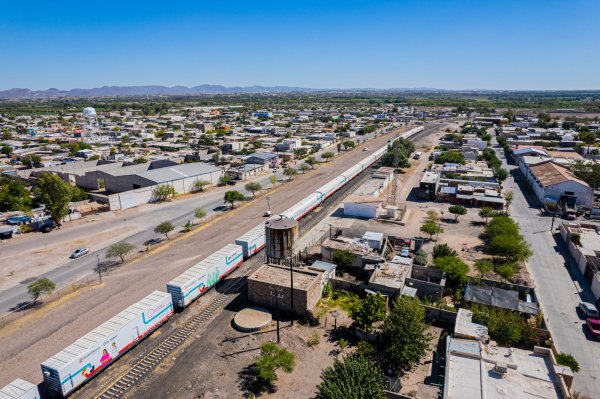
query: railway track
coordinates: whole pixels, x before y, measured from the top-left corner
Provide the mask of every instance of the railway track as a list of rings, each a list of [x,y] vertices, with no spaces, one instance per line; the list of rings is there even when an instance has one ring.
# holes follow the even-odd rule
[[[183,344],[197,329],[205,323],[220,310],[234,300],[247,283],[247,277],[264,263],[264,256],[260,252],[244,263],[245,269],[244,274],[235,278],[238,279],[223,292],[213,299],[210,305],[169,333],[157,346],[141,356],[128,371],[107,387],[103,392],[96,396],[97,399],[115,399],[123,396],[143,378],[150,374],[159,364]],[[372,165],[355,178],[353,182],[347,185],[327,199],[320,212],[311,213],[308,218],[304,218],[299,228],[302,232],[312,229],[332,208],[336,203],[347,195],[358,185],[365,181],[372,173],[376,166]],[[410,137],[413,141],[417,137],[430,131],[425,130]]]
[[[214,298],[210,305],[178,327],[162,340],[158,346],[151,350],[136,361],[134,365],[100,394],[95,397],[99,399],[113,399],[120,398],[144,377],[150,373],[166,358],[183,344],[199,327],[205,323],[220,310],[234,300],[246,284],[248,276],[264,263],[264,257],[258,254],[244,265],[249,265],[242,276],[236,277],[236,281],[229,286],[225,291]]]

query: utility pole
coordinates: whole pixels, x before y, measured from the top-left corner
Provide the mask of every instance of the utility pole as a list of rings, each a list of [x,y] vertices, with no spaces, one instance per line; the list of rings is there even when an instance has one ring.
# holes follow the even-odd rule
[[[289,325],[293,326],[294,324],[294,292],[293,271],[293,254],[291,259],[290,257],[290,277],[291,281],[290,288],[290,293],[291,313],[291,324]]]
[[[270,197],[271,196],[267,195],[266,198],[268,205],[268,211],[271,212],[270,203]]]
[[[102,278],[100,266],[99,255],[98,253],[96,254],[97,258],[97,269],[99,276],[99,283],[101,284],[102,282]]]
[[[279,307],[279,299],[283,299],[283,295],[281,292],[281,288],[275,288],[271,287],[270,295],[275,298],[276,316],[277,341],[278,345],[280,342],[280,326]]]
[[[551,227],[550,231],[552,232],[558,208],[563,206],[561,204],[565,198],[563,194],[562,193],[559,197],[559,199],[556,204],[553,215],[552,220]]]

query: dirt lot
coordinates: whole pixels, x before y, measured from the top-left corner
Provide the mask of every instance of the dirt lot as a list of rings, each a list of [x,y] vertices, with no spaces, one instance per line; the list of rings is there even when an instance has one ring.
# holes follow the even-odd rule
[[[244,397],[245,391],[246,371],[259,353],[259,348],[262,343],[276,340],[275,322],[266,330],[251,334],[239,332],[232,328],[231,321],[236,312],[242,309],[245,301],[242,295],[216,317],[213,322],[186,347],[174,355],[176,360],[165,364],[141,385],[127,394],[126,398],[186,398],[224,399]],[[281,345],[296,354],[296,367],[290,375],[278,371],[279,380],[276,382],[277,392],[263,395],[275,399],[308,398],[313,396],[320,379],[321,370],[333,363],[337,346],[335,341],[328,340],[332,324],[330,319],[327,331],[323,326],[313,327],[296,323],[291,328],[288,321],[281,321]],[[320,344],[310,348],[306,343],[310,335],[316,332],[320,335]],[[338,326],[350,323],[339,317]]]

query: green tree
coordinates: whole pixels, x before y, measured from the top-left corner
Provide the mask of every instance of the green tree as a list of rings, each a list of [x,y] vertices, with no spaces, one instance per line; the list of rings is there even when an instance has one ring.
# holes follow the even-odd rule
[[[304,173],[312,168],[310,167],[312,166],[307,165],[309,164],[304,163],[300,165],[300,171],[301,169],[302,173]]]
[[[234,205],[236,201],[243,201],[245,198],[243,194],[238,191],[234,190],[230,190],[225,193],[224,198],[224,202],[229,203],[231,203],[231,207],[234,208]]]
[[[508,281],[512,279],[517,272],[518,270],[517,266],[513,263],[506,263],[501,265],[496,268],[496,273],[500,276],[506,281]]]
[[[415,254],[413,260],[415,264],[423,266],[426,266],[428,262],[428,257],[427,252],[425,252],[421,247]]]
[[[286,168],[283,172],[283,173],[287,178],[288,176],[288,180],[292,180],[298,173],[298,172],[296,169],[292,168]]]
[[[333,366],[325,368],[321,374],[321,382],[317,387],[318,392],[315,399],[382,399],[386,398],[382,381],[383,374],[376,364],[364,357],[359,355],[347,356],[342,362],[335,358]]]
[[[475,267],[478,271],[480,275],[482,278],[485,274],[494,270],[494,266],[492,262],[486,259],[480,259],[475,262]]]
[[[30,193],[27,189],[25,183],[19,180],[4,176],[0,176],[0,212],[13,211],[22,211],[27,212],[31,210],[32,200]]]
[[[196,208],[194,214],[197,219],[201,219],[207,216],[207,213],[203,208],[199,207],[200,208]]]
[[[510,206],[511,205],[514,198],[514,194],[512,191],[508,191],[504,193],[504,198],[506,205],[506,211],[508,214]]]
[[[269,181],[274,188],[277,184],[278,183],[278,179],[276,175],[272,175],[269,177]]]
[[[557,363],[561,365],[569,367],[573,372],[579,372],[580,368],[579,364],[572,354],[568,353],[560,353],[555,356],[555,358]]]
[[[491,338],[496,341],[502,346],[516,346],[514,345],[529,346],[533,342],[532,337],[535,335],[532,328],[522,316],[520,313],[499,308],[482,305],[472,305],[470,310],[473,312],[473,322],[485,325]]]
[[[357,145],[356,144],[354,141],[350,140],[347,140],[342,143],[342,146],[343,144],[345,150],[353,148]]]
[[[260,346],[261,354],[256,360],[256,367],[260,378],[272,385],[278,378],[276,372],[279,369],[287,373],[291,373],[295,367],[295,355],[291,352],[273,342],[266,342]]]
[[[452,163],[461,164],[465,165],[465,161],[464,156],[462,152],[447,150],[449,151],[444,151],[435,159],[435,163],[438,164]]]
[[[52,293],[56,287],[55,283],[51,280],[47,278],[39,278],[27,286],[28,293],[32,297],[33,301],[32,306],[36,307],[35,306],[37,301],[41,295],[48,294]]]
[[[434,259],[442,257],[458,257],[458,253],[447,244],[443,243],[444,244],[436,244],[433,249],[432,254],[432,256]]]
[[[224,186],[228,184],[233,181],[233,178],[229,175],[224,175],[219,178],[219,185]]]
[[[586,154],[590,154],[590,146],[595,143],[597,138],[595,132],[587,131],[583,131],[579,133],[578,138],[580,140],[587,144],[587,150]]]
[[[154,228],[154,232],[158,234],[163,234],[168,239],[169,239],[168,234],[172,231],[174,230],[174,226],[171,222],[167,221],[164,221],[159,224]]]
[[[396,299],[388,317],[385,322],[383,333],[384,340],[385,356],[392,366],[401,372],[407,371],[425,355],[429,347],[431,336],[426,333],[427,325],[425,322],[425,311],[417,299],[399,295]]]
[[[371,331],[373,323],[384,320],[386,311],[386,302],[384,297],[379,292],[375,295],[369,295],[364,299],[357,302],[351,311],[351,316],[356,326],[367,333]]]
[[[332,255],[332,261],[338,266],[342,269],[347,269],[353,266],[356,256],[355,254],[348,250],[335,250]]]
[[[321,158],[325,159],[326,163],[328,161],[336,155],[332,152],[325,152],[321,154]]]
[[[460,259],[456,257],[447,256],[445,257],[435,258],[433,262],[435,268],[442,270],[446,276],[449,284],[454,287],[458,287],[464,285],[467,281],[467,275],[469,271],[469,266],[465,262]]]
[[[68,214],[69,208],[69,203],[71,199],[72,189],[70,185],[64,182],[59,176],[47,173],[42,173],[39,177],[36,185],[34,188],[34,192],[37,202],[45,204],[47,210],[56,224],[60,226],[64,217]]]
[[[140,156],[142,155],[135,157],[133,161],[136,164],[143,164],[149,161],[148,160],[145,156]]]
[[[88,199],[88,195],[85,191],[78,187],[72,186],[71,187],[71,201],[74,202],[79,201],[83,201]]]
[[[255,192],[262,190],[262,185],[256,182],[250,182],[245,185],[245,189],[250,192],[252,193],[253,197],[255,197]]]
[[[600,163],[595,162],[591,162],[575,161],[570,167],[575,176],[584,181],[593,189],[597,189],[600,185]]]
[[[420,231],[430,235],[430,241],[433,237],[433,235],[436,235],[444,232],[443,228],[438,224],[432,221],[427,220],[420,228]]]
[[[167,184],[163,184],[155,187],[153,191],[153,196],[159,201],[164,201],[170,198],[175,196],[177,193],[175,189],[172,185]]]
[[[314,159],[316,158],[311,156],[306,159],[305,162],[307,164],[312,168],[318,163],[316,159]]]
[[[259,140],[256,140],[252,142],[252,144],[254,149],[259,149],[263,147],[263,141]]]
[[[497,180],[501,182],[507,179],[509,175],[509,174],[507,170],[502,168],[497,168],[496,170],[495,168],[494,176]]]
[[[296,158],[301,159],[305,156],[306,156],[307,152],[306,148],[297,148],[293,150],[293,152]]]
[[[455,216],[455,221],[457,221],[459,216],[464,215],[467,213],[467,209],[463,206],[459,205],[451,205],[448,209],[449,212]]]
[[[532,254],[531,248],[521,235],[515,236],[504,234],[502,235],[496,236],[491,239],[488,246],[488,250],[490,254],[502,256],[508,259],[516,261],[526,261]]]
[[[42,166],[42,160],[40,155],[36,154],[28,154],[21,157],[21,162],[29,168],[38,168]]]
[[[107,249],[106,253],[106,257],[111,258],[120,258],[122,264],[124,263],[126,256],[135,249],[135,246],[125,241],[121,241],[112,245]]]
[[[198,180],[194,182],[193,186],[193,190],[202,192],[207,185],[208,187],[211,183],[207,181],[203,180]]]
[[[480,209],[478,213],[479,217],[480,217],[485,220],[485,224],[489,223],[488,222],[488,219],[494,215],[496,213],[495,212],[492,208],[488,207],[484,207]]]
[[[1,149],[0,148],[0,153],[1,153],[8,156],[13,153],[13,148],[7,145],[3,145]]]

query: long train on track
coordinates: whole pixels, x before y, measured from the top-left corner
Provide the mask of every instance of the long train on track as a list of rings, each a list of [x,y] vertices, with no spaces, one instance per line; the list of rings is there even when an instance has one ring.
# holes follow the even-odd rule
[[[265,228],[263,222],[235,240],[235,244],[229,244],[205,258],[166,284],[166,292],[155,291],[140,301],[130,306],[112,318],[79,339],[41,364],[45,388],[50,397],[65,397],[87,382],[152,333],[170,318],[176,310],[180,311],[184,309],[265,246]],[[387,145],[382,147],[343,173],[334,178],[282,213],[282,215],[299,220],[383,156],[387,149]],[[40,397],[36,386],[26,381],[18,379],[0,390],[0,398],[21,399],[36,399]],[[391,140],[391,143],[399,138],[409,138],[424,130],[422,126],[410,130]]]

